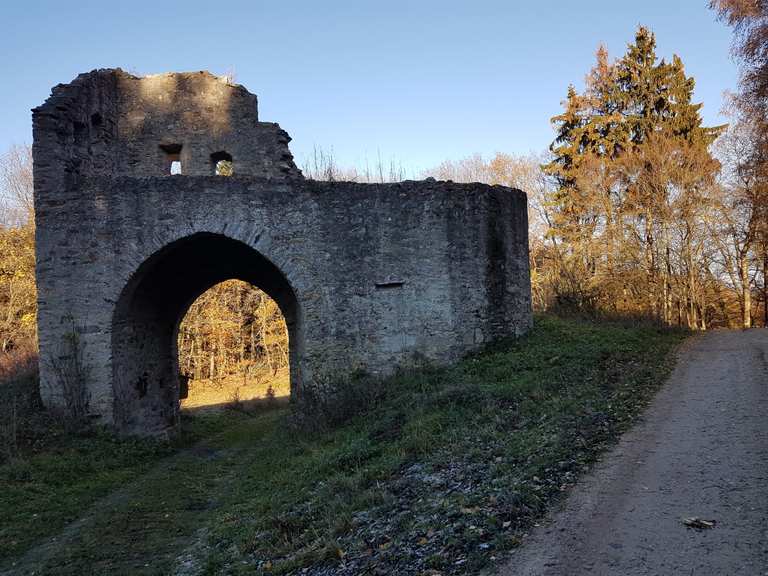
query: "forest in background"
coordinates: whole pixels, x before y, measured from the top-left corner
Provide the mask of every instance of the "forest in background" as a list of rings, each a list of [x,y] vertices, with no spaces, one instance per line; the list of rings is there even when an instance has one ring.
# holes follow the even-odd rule
[[[491,158],[474,155],[425,170],[421,176],[460,182],[476,181],[520,188],[528,193],[532,291],[535,310],[637,318],[696,330],[717,327],[768,326],[768,209],[767,190],[768,56],[763,48],[768,37],[768,8],[761,2],[719,0],[711,5],[735,31],[734,52],[742,64],[742,88],[728,100],[729,125],[703,127],[698,104],[693,102],[694,78],[686,76],[683,63],[676,55],[669,61],[657,57],[653,32],[641,26],[624,54],[614,59],[600,46],[581,93],[571,86],[565,95],[564,109],[552,119],[557,135],[548,152],[519,157],[500,152]],[[194,303],[181,325],[179,337],[179,369],[194,380],[220,382],[243,375],[267,378],[286,369],[288,360],[287,330],[277,305],[257,288],[234,280],[214,286]],[[13,147],[0,156],[0,381],[21,369],[32,370],[36,359],[34,257],[34,224],[31,153],[29,147]],[[382,182],[403,180],[405,170],[393,160],[359,168],[338,167],[332,154],[320,149],[302,167],[306,178]]]

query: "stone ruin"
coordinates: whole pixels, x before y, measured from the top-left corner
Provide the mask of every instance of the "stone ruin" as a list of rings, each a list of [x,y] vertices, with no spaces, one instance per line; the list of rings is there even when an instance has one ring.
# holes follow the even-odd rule
[[[532,325],[525,193],[509,188],[428,180],[384,184],[308,181],[296,166],[288,146],[291,137],[276,124],[258,120],[257,97],[241,86],[203,71],[137,77],[115,68],[82,74],[69,84],[56,86],[47,101],[33,111],[34,193],[36,216],[41,396],[48,407],[85,412],[90,419],[128,434],[164,434],[178,426],[180,383],[176,346],[179,323],[192,302],[211,286],[228,279],[244,280],[263,290],[279,304],[289,330],[291,396],[298,399],[310,388],[322,393],[343,374],[360,371],[383,376],[418,359],[444,365],[493,340],[526,332]],[[231,176],[216,175],[221,160],[231,162]]]

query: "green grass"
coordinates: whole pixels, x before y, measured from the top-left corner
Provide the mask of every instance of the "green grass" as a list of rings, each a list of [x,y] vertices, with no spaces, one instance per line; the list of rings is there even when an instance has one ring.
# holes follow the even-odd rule
[[[80,438],[78,443],[67,444],[24,459],[15,459],[4,465],[0,471],[0,505],[4,513],[0,533],[0,556],[7,557],[19,552],[41,538],[55,532],[68,522],[77,519],[79,515],[94,499],[106,494],[116,486],[134,479],[168,450],[161,447],[136,443],[121,443],[105,434],[97,434],[90,438]]]
[[[251,414],[230,413],[193,420],[194,438],[205,438],[192,448],[166,447],[149,442],[119,442],[104,434],[73,440],[62,439],[61,446],[0,466],[0,553],[8,562],[79,516],[87,518],[65,543],[35,566],[47,574],[167,574],[181,556],[207,574],[285,574],[302,567],[338,565],[355,574],[378,568],[381,574],[477,573],[518,543],[520,536],[636,417],[668,373],[672,351],[685,334],[648,328],[539,317],[533,331],[521,340],[504,342],[449,369],[428,369],[400,374],[384,382],[361,381],[337,397],[341,413],[357,415],[331,426],[310,418],[301,428],[294,425],[288,408],[280,407]],[[88,510],[97,499],[120,488],[117,494]]]

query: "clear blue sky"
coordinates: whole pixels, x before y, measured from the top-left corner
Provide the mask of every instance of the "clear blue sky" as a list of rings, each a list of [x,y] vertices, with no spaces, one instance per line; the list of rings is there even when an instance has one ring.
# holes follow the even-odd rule
[[[731,33],[707,8],[707,0],[562,1],[467,0],[305,1],[92,0],[3,0],[0,9],[0,147],[31,141],[30,109],[45,100],[52,85],[70,81],[80,72],[102,67],[120,67],[137,74],[207,69],[220,74],[234,68],[237,81],[259,95],[261,120],[279,122],[293,137],[291,148],[300,163],[316,145],[333,150],[339,164],[361,164],[366,156],[373,161],[379,149],[384,159],[396,158],[413,173],[447,159],[478,153],[542,151],[553,139],[549,119],[558,112],[569,82],[581,86],[601,41],[613,56],[623,53],[638,24],[649,26],[656,34],[661,56],[681,55],[688,73],[696,78],[696,99],[704,103],[704,119],[710,124],[721,123],[722,91],[736,88],[737,70],[729,55]]]

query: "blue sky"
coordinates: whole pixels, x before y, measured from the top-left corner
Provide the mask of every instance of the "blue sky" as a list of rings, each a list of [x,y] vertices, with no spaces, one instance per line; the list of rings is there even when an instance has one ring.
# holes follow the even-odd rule
[[[397,159],[413,175],[446,159],[478,154],[539,152],[549,146],[553,133],[548,119],[558,113],[569,82],[581,86],[599,43],[605,43],[613,56],[621,55],[639,23],[656,32],[659,56],[681,55],[688,73],[696,78],[696,100],[704,103],[703,115],[708,124],[720,123],[723,91],[736,88],[737,70],[729,54],[731,33],[707,8],[707,0],[599,1],[595,0],[518,2],[510,0],[436,1],[261,1],[89,0],[3,2],[0,7],[0,152],[11,144],[31,142],[30,109],[44,101],[53,85],[70,81],[80,72],[102,67],[120,67],[137,74],[208,69],[215,73],[235,71],[237,81],[259,95],[261,120],[279,122],[293,137],[291,148],[299,163],[317,146],[332,150],[340,165],[359,165],[378,156]]]

